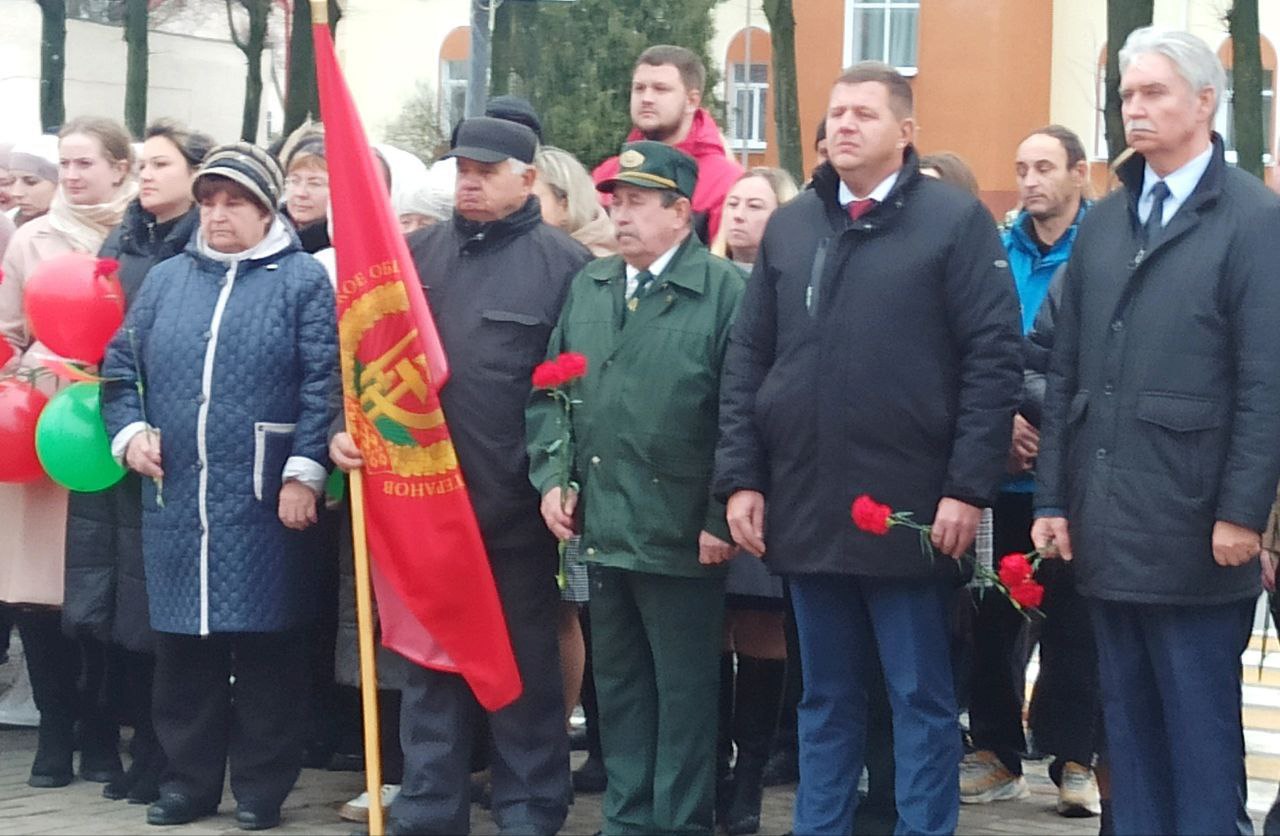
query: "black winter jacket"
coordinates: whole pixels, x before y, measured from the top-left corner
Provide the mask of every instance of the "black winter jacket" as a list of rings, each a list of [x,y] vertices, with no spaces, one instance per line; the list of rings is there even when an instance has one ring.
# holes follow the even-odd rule
[[[532,369],[545,358],[548,341],[565,300],[570,280],[590,258],[589,252],[563,232],[542,222],[538,198],[531,197],[521,209],[499,221],[479,225],[456,214],[451,222],[434,225],[411,235],[407,241],[449,362],[450,376],[439,395],[485,543],[490,550],[519,549],[553,540],[541,518],[540,497],[528,480],[529,462],[525,446],[525,408],[530,394]]]
[[[812,188],[776,212],[769,222],[731,339],[721,389],[721,436],[717,452],[715,490],[723,498],[742,488],[766,494],[766,562],[778,573],[833,573],[898,578],[926,578],[936,573],[952,579],[955,562],[924,557],[917,537],[898,529],[881,538],[855,530],[849,514],[853,499],[864,492],[928,523],[944,495],[980,506],[992,502],[1001,480],[1022,379],[1020,323],[1016,293],[993,219],[979,202],[959,189],[919,175],[915,149],[907,148],[898,180],[884,202],[854,223],[838,203],[839,177],[829,164],[817,170]]]
[[[84,632],[101,640],[111,640],[135,652],[149,652],[152,644],[141,544],[141,481],[138,475],[130,470],[118,484],[99,493],[70,493],[66,534],[66,566],[63,623],[70,633]],[[122,223],[110,233],[98,254],[120,261],[119,275],[127,306],[134,300],[148,271],[156,264],[182,252],[198,226],[199,208],[195,207],[176,219],[161,224],[135,200],[126,210]]]
[[[1254,597],[1260,590],[1256,562],[1229,569],[1215,564],[1211,533],[1218,519],[1262,531],[1280,474],[1280,354],[1275,341],[1275,324],[1280,318],[1280,200],[1253,177],[1226,165],[1221,138],[1214,134],[1212,161],[1199,183],[1151,247],[1144,247],[1137,208],[1146,162],[1136,155],[1118,172],[1125,186],[1094,206],[1084,220],[1069,264],[1054,338],[1039,459],[1036,504],[1041,513],[1067,512],[1080,592],[1114,601],[1167,604],[1216,604]]]

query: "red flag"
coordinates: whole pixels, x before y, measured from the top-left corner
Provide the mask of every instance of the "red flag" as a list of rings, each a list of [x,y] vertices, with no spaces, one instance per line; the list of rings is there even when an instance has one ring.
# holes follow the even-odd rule
[[[316,23],[313,29],[330,186],[338,273],[337,294],[345,412],[348,428],[363,453],[368,541],[384,645],[423,666],[460,673],[483,706],[492,712],[516,700],[522,688],[504,617],[485,550],[437,394],[448,377],[447,360],[379,170],[336,58],[327,25]]]

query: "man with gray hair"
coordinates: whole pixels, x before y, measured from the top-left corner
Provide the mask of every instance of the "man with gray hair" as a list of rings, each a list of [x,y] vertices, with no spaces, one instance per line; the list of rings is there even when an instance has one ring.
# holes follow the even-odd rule
[[[1084,217],[1068,267],[1049,374],[1038,464],[1033,541],[1047,556],[1078,557],[1078,590],[1088,598],[1098,651],[1115,832],[1236,833],[1244,775],[1239,658],[1248,641],[1259,584],[1257,554],[1280,469],[1280,352],[1274,347],[1273,324],[1280,315],[1280,201],[1258,181],[1226,164],[1222,138],[1211,130],[1225,83],[1223,68],[1207,45],[1188,33],[1147,27],[1133,32],[1120,53],[1122,110],[1128,143],[1136,153],[1117,170],[1124,186],[1099,203]]]
[[[589,260],[589,252],[562,232],[542,222],[538,199],[532,195],[537,137],[527,126],[485,116],[463,121],[449,155],[458,162],[453,218],[412,233],[407,242],[449,361],[450,378],[439,394],[485,545],[523,687],[522,695],[510,705],[487,715],[492,815],[502,833],[555,834],[564,824],[572,794],[557,639],[557,543],[542,523],[539,494],[527,480],[529,463],[525,448],[524,409],[532,390],[531,373],[543,355],[573,275]],[[401,692],[401,738],[405,758],[402,789],[391,806],[388,834],[449,834],[470,832],[469,769],[481,708],[461,675],[406,663]],[[346,471],[364,463],[349,434],[337,433],[331,445],[331,458]]]

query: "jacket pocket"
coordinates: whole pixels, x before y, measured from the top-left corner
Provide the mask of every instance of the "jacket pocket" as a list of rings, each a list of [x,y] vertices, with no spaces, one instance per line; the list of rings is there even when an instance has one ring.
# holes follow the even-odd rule
[[[259,501],[276,502],[282,483],[282,472],[292,450],[293,436],[296,427],[296,423],[264,422],[254,422],[254,451],[253,482],[254,496]]]
[[[1222,426],[1223,416],[1218,404],[1207,398],[1176,393],[1143,392],[1138,395],[1136,413],[1140,423],[1140,444],[1135,469],[1167,477],[1185,496],[1200,498],[1205,490],[1204,472],[1213,464],[1207,460],[1213,453],[1212,431]]]
[[[1212,429],[1221,425],[1222,417],[1216,403],[1206,398],[1173,393],[1153,392],[1143,392],[1138,395],[1137,408],[1137,418],[1175,432],[1192,432]]]
[[[477,343],[471,350],[479,360],[479,364],[502,373],[504,377],[514,377],[525,383],[533,367],[544,358],[552,325],[534,314],[497,309],[483,309],[481,313],[482,322],[477,334]]]

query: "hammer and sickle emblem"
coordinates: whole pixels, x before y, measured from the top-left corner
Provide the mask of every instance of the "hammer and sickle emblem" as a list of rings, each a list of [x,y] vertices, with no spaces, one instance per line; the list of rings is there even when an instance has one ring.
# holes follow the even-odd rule
[[[369,421],[385,416],[406,427],[419,430],[431,430],[445,423],[443,413],[438,405],[429,412],[416,412],[401,405],[405,397],[412,396],[425,405],[430,394],[430,381],[425,358],[421,355],[414,357],[402,356],[402,352],[418,337],[416,329],[406,334],[398,343],[363,370],[360,382],[362,406]]]

